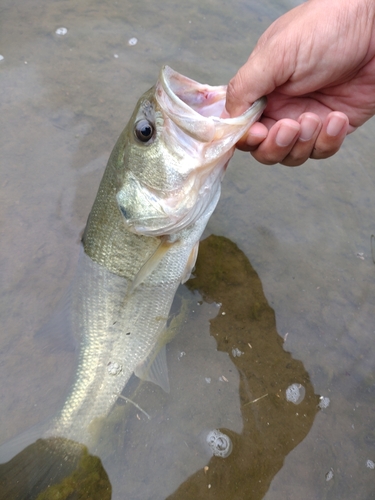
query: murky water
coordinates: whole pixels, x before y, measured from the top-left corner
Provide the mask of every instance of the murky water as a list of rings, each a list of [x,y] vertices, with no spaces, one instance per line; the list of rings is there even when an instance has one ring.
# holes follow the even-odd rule
[[[205,233],[225,236],[205,241],[195,277],[180,294],[189,312],[168,351],[172,393],[167,395],[150,383],[136,389],[134,379],[127,390],[142,411],[123,400],[117,406],[105,438],[114,444],[101,458],[112,487],[112,499],[216,498],[231,499],[372,499],[375,494],[375,433],[375,347],[374,336],[375,268],[371,255],[370,237],[375,231],[375,163],[374,122],[369,123],[347,139],[343,150],[333,158],[294,169],[261,166],[245,154],[237,153],[224,180],[222,199]],[[0,355],[0,443],[55,414],[63,400],[75,368],[74,340],[42,328],[63,295],[75,271],[80,236],[112,146],[126,122],[139,96],[155,83],[160,67],[165,63],[189,77],[212,84],[226,83],[248,56],[257,39],[271,21],[298,2],[279,1],[189,2],[60,1],[31,0],[27,2],[3,0],[0,19],[0,73],[1,125],[0,300],[1,322]],[[211,457],[204,436],[217,427],[233,442],[233,451],[227,458]],[[330,398],[328,407],[320,409],[321,397]],[[55,34],[63,26],[67,34]]]

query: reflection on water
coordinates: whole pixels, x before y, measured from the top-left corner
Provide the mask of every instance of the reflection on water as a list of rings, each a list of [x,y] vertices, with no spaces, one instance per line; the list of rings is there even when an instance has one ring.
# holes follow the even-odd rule
[[[240,247],[259,275],[269,306],[251,312],[268,318],[269,329],[254,340],[255,332],[246,331],[246,337],[228,323],[229,305],[222,306],[208,334],[207,321],[218,313],[214,303],[197,305],[202,297],[183,294],[193,311],[179,336],[169,346],[172,389],[169,396],[147,383],[136,389],[130,383],[127,393],[152,419],[127,402],[119,400],[114,416],[113,453],[99,455],[113,488],[112,498],[124,498],[122,488],[145,493],[138,498],[159,498],[147,493],[156,482],[160,497],[202,488],[204,499],[216,488],[218,471],[231,481],[225,465],[237,461],[236,448],[248,440],[249,445],[242,450],[255,477],[263,481],[254,486],[241,463],[233,473],[267,500],[331,499],[360,500],[374,497],[374,470],[367,466],[375,461],[374,413],[375,379],[374,306],[375,288],[371,238],[374,233],[375,125],[371,121],[347,139],[342,152],[331,159],[296,169],[260,166],[243,154],[235,156],[224,180],[222,198],[206,232],[227,236]],[[199,81],[215,84],[226,83],[248,56],[257,39],[272,20],[299,1],[291,0],[212,2],[208,0],[180,3],[175,0],[127,2],[83,0],[76,4],[65,0],[3,0],[0,21],[1,135],[0,195],[2,204],[0,215],[0,329],[0,442],[4,442],[52,415],[61,407],[74,369],[75,356],[70,339],[34,337],[56,306],[72,278],[78,254],[78,240],[93,201],[108,155],[140,95],[153,84],[163,63]],[[205,439],[196,429],[224,431],[236,445],[228,458],[202,456]],[[294,384],[301,384],[307,392],[299,406],[286,399],[286,390]],[[316,407],[316,393],[330,400],[330,405],[318,412],[310,428]],[[224,304],[224,300],[202,286],[201,295]],[[314,402],[306,418],[306,430],[300,409],[310,401]],[[289,371],[287,359],[298,375],[283,379]],[[299,430],[300,445],[296,447],[293,423]],[[56,35],[58,27],[67,27],[67,35]],[[222,329],[231,342],[214,333]],[[136,45],[128,45],[131,38],[139,40]]]

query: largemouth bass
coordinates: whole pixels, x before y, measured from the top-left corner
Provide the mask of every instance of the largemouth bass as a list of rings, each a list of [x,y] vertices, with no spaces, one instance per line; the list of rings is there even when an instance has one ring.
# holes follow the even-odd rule
[[[219,119],[225,104],[226,86],[214,87],[199,84],[164,66],[156,85],[141,97],[128,124],[115,145],[107,166],[83,236],[84,283],[80,282],[76,301],[80,301],[78,327],[83,332],[78,372],[71,393],[48,434],[62,436],[91,445],[90,426],[95,419],[105,417],[121,393],[132,373],[151,356],[165,327],[172,301],[179,284],[187,280],[195,263],[200,237],[220,197],[220,184],[236,143],[260,115],[264,107],[264,101],[260,100],[238,119]]]
[[[43,433],[43,437],[61,437],[84,444],[91,449],[95,448],[96,423],[107,416],[133,373],[157,382],[167,390],[168,386],[162,343],[168,316],[177,287],[189,278],[196,259],[200,237],[219,199],[222,179],[237,142],[260,116],[265,106],[265,99],[257,100],[242,116],[235,118],[220,118],[225,105],[226,87],[202,85],[164,66],[161,72],[157,84],[141,97],[128,124],[120,136],[109,158],[84,234],[78,272],[71,290],[72,327],[80,335],[80,352],[75,381],[62,409]]]

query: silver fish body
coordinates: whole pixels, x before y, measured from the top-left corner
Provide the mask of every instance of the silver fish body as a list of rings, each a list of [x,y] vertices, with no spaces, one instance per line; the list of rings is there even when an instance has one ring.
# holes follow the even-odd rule
[[[79,268],[72,291],[73,327],[81,332],[79,360],[75,381],[61,412],[55,418],[45,437],[60,436],[91,446],[95,441],[96,431],[95,422],[108,414],[132,374],[140,364],[146,360],[162,337],[167,321],[170,308],[177,288],[180,283],[192,249],[199,238],[211,214],[211,211],[200,218],[192,228],[181,230],[179,243],[172,246],[153,273],[131,293],[127,293],[131,281],[110,271],[87,256],[82,249],[79,261]]]

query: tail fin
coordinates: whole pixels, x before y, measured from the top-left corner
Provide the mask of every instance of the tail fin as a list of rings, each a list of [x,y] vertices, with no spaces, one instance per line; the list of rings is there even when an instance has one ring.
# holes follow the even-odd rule
[[[0,500],[51,500],[55,499],[64,500],[72,499],[111,500],[111,485],[99,458],[94,456],[90,455],[86,447],[75,442],[62,438],[48,438],[46,439],[39,439],[19,453],[8,462],[0,465]]]

